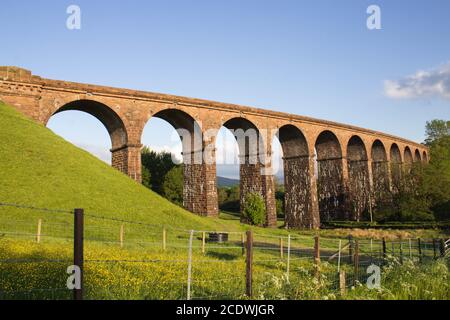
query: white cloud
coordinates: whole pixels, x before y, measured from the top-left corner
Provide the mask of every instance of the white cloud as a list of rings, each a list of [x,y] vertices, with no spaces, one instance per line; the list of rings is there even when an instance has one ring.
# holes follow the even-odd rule
[[[166,145],[160,146],[146,146],[150,149],[158,153],[163,152],[171,153],[173,161],[178,164],[183,162],[182,161],[182,147],[181,142],[179,142],[171,147]]]
[[[449,62],[434,69],[426,71],[421,70],[412,75],[411,75],[399,80],[385,80],[384,87],[385,93],[388,97],[402,99],[409,99],[429,97],[438,97],[446,99],[450,99],[450,62]]]

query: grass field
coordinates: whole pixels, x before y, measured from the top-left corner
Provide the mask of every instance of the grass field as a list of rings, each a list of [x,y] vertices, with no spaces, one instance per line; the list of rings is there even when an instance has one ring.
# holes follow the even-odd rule
[[[326,262],[328,256],[337,251],[339,238],[344,239],[350,234],[361,239],[379,239],[384,236],[389,240],[414,237],[430,238],[443,236],[439,230],[374,230],[342,229],[315,231],[287,231],[282,228],[266,229],[241,225],[237,216],[226,212],[216,219],[198,217],[176,206],[115,170],[88,153],[72,145],[42,126],[24,117],[11,108],[0,103],[0,203],[12,203],[52,209],[63,209],[63,211],[49,211],[0,205],[0,289],[3,298],[71,298],[65,287],[67,275],[65,270],[72,260],[73,208],[85,208],[85,271],[86,297],[92,299],[186,299],[189,230],[226,231],[230,233],[230,242],[222,245],[207,244],[205,253],[201,249],[202,232],[196,232],[194,239],[192,279],[192,297],[198,299],[238,299],[245,298],[245,260],[242,254],[241,233],[251,228],[255,234],[254,297],[264,299],[357,299],[366,298],[383,299],[410,298],[415,299],[450,298],[447,265],[443,262],[431,262],[421,266],[405,263],[401,265],[394,260],[386,264],[383,290],[371,291],[359,284],[345,296],[340,296],[337,286],[337,261]],[[321,279],[314,277],[317,270],[313,263],[313,237],[320,233],[323,261],[320,266]],[[287,276],[286,243],[288,233],[292,236],[289,280]],[[37,244],[35,235],[39,219],[41,222],[41,241]],[[162,249],[162,229],[167,231],[167,249]],[[285,239],[284,256],[280,257],[279,238]],[[361,240],[361,251],[368,251],[368,240]],[[124,231],[123,247],[120,246],[119,237],[121,226]],[[343,263],[341,267],[351,272],[353,266]],[[379,246],[374,249],[375,257],[380,251]]]

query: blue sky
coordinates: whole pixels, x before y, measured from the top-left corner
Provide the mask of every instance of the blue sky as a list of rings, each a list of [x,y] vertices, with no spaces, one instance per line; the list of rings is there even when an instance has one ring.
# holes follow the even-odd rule
[[[183,1],[32,1],[3,0],[0,13],[2,48],[0,52],[0,64],[22,66],[44,77],[167,93],[241,104],[315,117],[374,129],[419,141],[423,141],[425,121],[437,118],[450,119],[450,40],[450,2],[445,0],[423,1],[336,0],[318,1],[209,0]],[[106,131],[94,118],[75,112],[68,112],[52,117],[49,127],[67,139],[96,153],[106,152],[110,144]],[[173,147],[170,125],[153,118],[144,131],[143,142],[156,148]],[[370,30],[366,28],[367,6],[375,4],[381,8],[382,30]],[[81,7],[81,30],[66,29],[67,8],[71,3]]]

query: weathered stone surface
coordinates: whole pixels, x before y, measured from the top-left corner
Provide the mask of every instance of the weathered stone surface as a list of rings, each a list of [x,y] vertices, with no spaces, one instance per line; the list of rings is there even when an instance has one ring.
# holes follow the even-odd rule
[[[383,201],[388,197],[389,189],[396,193],[402,180],[403,162],[428,162],[428,149],[423,145],[397,137],[375,131],[318,119],[236,105],[170,95],[47,79],[32,75],[30,71],[15,67],[0,67],[0,99],[36,121],[45,125],[53,114],[69,110],[79,110],[97,117],[105,126],[111,137],[112,166],[136,180],[141,182],[141,138],[144,127],[150,118],[158,117],[167,121],[177,129],[182,129],[193,135],[192,140],[183,138],[183,151],[189,146],[201,158],[207,142],[197,138],[208,130],[219,130],[222,125],[230,129],[255,130],[260,144],[255,148],[254,143],[245,143],[239,146],[242,157],[249,156],[253,151],[270,157],[272,139],[278,131],[284,154],[286,217],[286,226],[294,228],[318,228],[321,221],[332,219],[362,219],[369,204]],[[214,217],[218,215],[216,172],[216,163],[190,163],[184,165],[184,204],[187,209],[201,215]],[[271,163],[251,163],[241,160],[241,202],[247,192],[255,191],[261,193],[266,203],[268,226],[276,225],[274,178],[268,169]],[[315,152],[317,152],[317,173],[316,168]],[[361,150],[365,150],[365,156],[361,157]]]

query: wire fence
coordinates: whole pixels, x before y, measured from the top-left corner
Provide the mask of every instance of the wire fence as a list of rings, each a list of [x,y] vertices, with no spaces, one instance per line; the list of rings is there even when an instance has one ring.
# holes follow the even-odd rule
[[[283,232],[278,235],[257,232],[198,230],[192,230],[110,217],[81,210],[59,210],[0,202],[0,299],[189,299],[241,299],[252,298],[263,299],[282,283],[300,286],[313,279],[324,282],[328,290],[343,294],[347,288],[366,281],[368,276],[367,269],[372,263],[381,267],[390,259],[396,259],[400,265],[408,260],[418,264],[448,256],[449,240],[441,239],[401,239],[392,241],[369,239],[311,237]],[[80,267],[78,271],[73,266]]]

